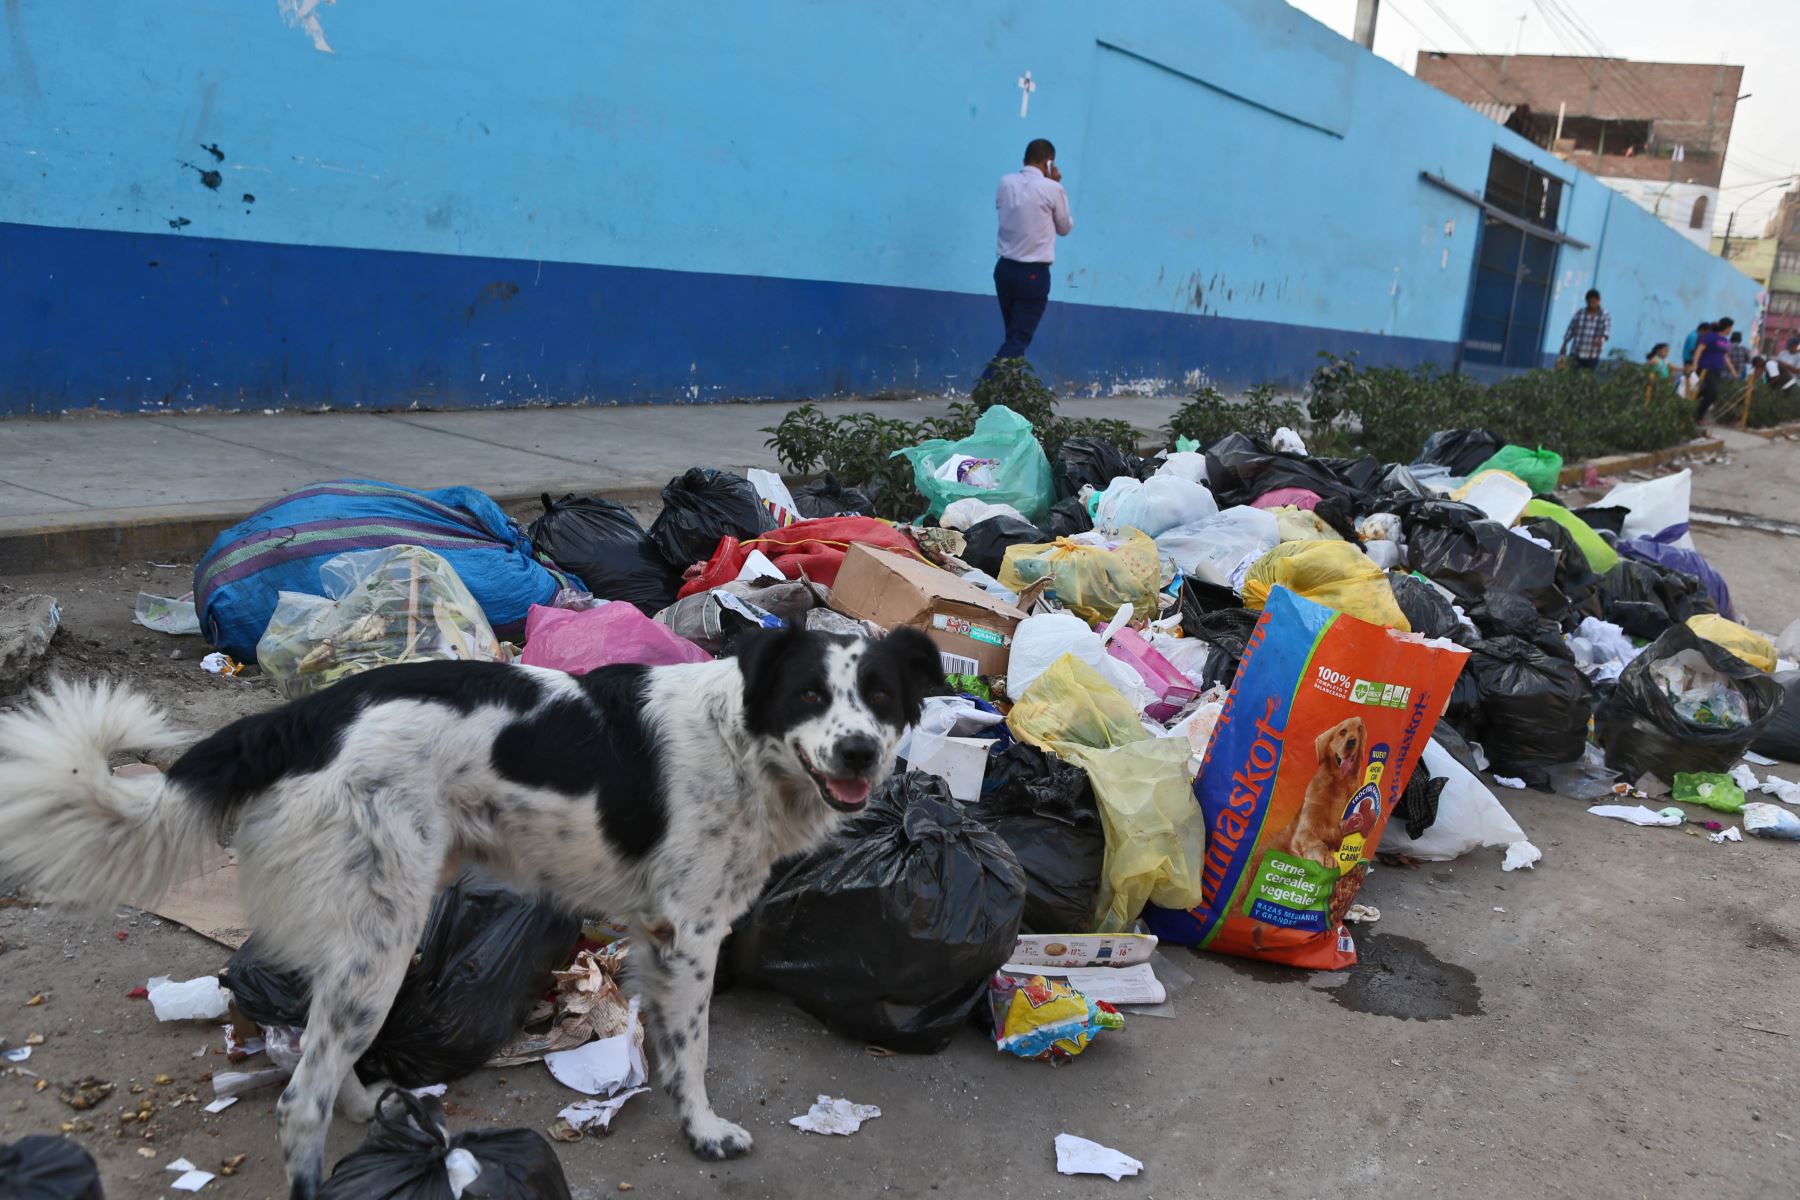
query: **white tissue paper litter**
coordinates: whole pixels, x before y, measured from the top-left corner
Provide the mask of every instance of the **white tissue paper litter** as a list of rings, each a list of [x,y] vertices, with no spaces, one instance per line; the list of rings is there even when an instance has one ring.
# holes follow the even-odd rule
[[[453,1200],[459,1200],[465,1190],[480,1174],[482,1169],[479,1162],[469,1150],[459,1147],[448,1152],[444,1158],[447,1180]]]
[[[629,1099],[649,1091],[648,1087],[639,1086],[623,1091],[605,1099],[580,1101],[570,1105],[559,1111],[558,1116],[573,1128],[584,1133],[603,1132],[609,1130],[611,1121]]]
[[[856,1104],[846,1099],[835,1099],[821,1094],[807,1113],[790,1119],[790,1125],[809,1133],[846,1136],[856,1133],[864,1122],[881,1116],[881,1111],[877,1106]]]
[[[1744,792],[1753,792],[1761,789],[1761,782],[1755,772],[1748,765],[1740,764],[1729,770],[1729,776]]]
[[[1501,786],[1516,790],[1522,790],[1526,788],[1526,783],[1520,778],[1494,775],[1492,781]]]
[[[151,978],[147,985],[148,999],[159,1021],[215,1019],[226,1014],[231,994],[219,985],[216,976],[205,976],[182,982],[175,982],[165,977]]]
[[[1503,871],[1512,871],[1524,868],[1533,868],[1542,858],[1542,852],[1529,841],[1519,841],[1511,844],[1507,847],[1502,866]]]
[[[1136,1176],[1142,1169],[1144,1163],[1132,1157],[1089,1140],[1062,1132],[1055,1139],[1058,1172],[1065,1175],[1097,1174],[1106,1176],[1116,1181],[1128,1176]]]
[[[1641,805],[1628,806],[1622,805],[1595,805],[1587,810],[1590,814],[1622,820],[1641,826],[1679,826],[1685,818],[1681,810],[1671,807],[1657,812]]]
[[[609,1096],[623,1089],[639,1087],[648,1081],[647,1067],[634,1035],[638,1025],[638,999],[634,997],[630,1000],[629,1023],[625,1033],[587,1043],[575,1049],[545,1054],[544,1061],[551,1074],[564,1085],[588,1095]]]
[[[31,1057],[32,1048],[27,1046],[9,1049],[0,1053],[0,1057],[10,1063],[21,1063],[26,1061]]]
[[[215,1174],[197,1169],[187,1158],[178,1158],[166,1166],[165,1170],[182,1173],[168,1186],[178,1191],[197,1192],[215,1178]]]
[[[447,1084],[440,1083],[416,1088],[407,1089],[409,1093],[415,1097],[423,1098],[428,1096],[442,1098],[447,1090]]]
[[[1746,751],[1744,755],[1744,760],[1748,763],[1760,766],[1768,766],[1775,765],[1776,760],[1751,751]]]
[[[216,1114],[225,1110],[237,1102],[240,1097],[232,1095],[221,1097],[206,1105],[203,1111]]]
[[[165,1166],[165,1170],[177,1172],[184,1172],[196,1169],[194,1164],[189,1160],[184,1157],[174,1160]]]
[[[1728,841],[1733,842],[1741,842],[1742,838],[1741,830],[1737,826],[1732,826],[1708,835],[1710,841],[1716,844],[1721,844]]]

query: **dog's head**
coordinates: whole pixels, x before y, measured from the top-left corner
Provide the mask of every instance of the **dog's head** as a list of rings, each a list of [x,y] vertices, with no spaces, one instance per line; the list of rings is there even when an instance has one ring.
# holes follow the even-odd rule
[[[903,730],[919,719],[925,695],[945,682],[938,650],[921,631],[903,627],[878,640],[792,629],[752,634],[740,640],[736,654],[743,679],[745,722],[751,734],[769,740],[776,771],[814,783],[823,802],[838,812],[856,812],[893,768],[895,748]]]
[[[1314,743],[1320,762],[1339,778],[1349,778],[1361,774],[1367,739],[1366,725],[1362,719],[1354,717],[1343,721],[1320,734]]]

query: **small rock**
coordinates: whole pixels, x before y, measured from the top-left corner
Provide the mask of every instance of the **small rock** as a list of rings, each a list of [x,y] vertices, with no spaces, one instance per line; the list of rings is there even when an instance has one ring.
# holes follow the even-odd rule
[[[61,615],[56,598],[47,595],[33,594],[0,598],[0,696],[22,690],[42,662],[60,625]]]

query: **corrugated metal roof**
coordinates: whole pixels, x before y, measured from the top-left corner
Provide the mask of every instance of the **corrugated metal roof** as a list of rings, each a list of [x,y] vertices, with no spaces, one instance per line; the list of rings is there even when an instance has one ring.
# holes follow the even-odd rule
[[[1504,104],[1496,101],[1470,102],[1470,107],[1483,115],[1504,126],[1519,106]]]

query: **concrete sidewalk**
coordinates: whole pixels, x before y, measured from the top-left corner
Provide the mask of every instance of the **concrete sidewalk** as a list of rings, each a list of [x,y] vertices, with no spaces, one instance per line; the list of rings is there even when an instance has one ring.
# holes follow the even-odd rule
[[[779,421],[789,405],[724,404],[387,414],[180,415],[0,421],[0,571],[60,570],[145,557],[192,558],[222,528],[265,502],[316,481],[347,477],[371,478],[415,487],[474,486],[511,505],[547,492],[573,491],[629,501],[651,499],[671,478],[692,466],[780,469],[760,430]],[[1149,434],[1162,426],[1181,397],[1064,399],[1060,413],[1128,419]],[[829,413],[872,411],[913,421],[947,410],[950,397],[919,400],[829,402],[819,406]]]

